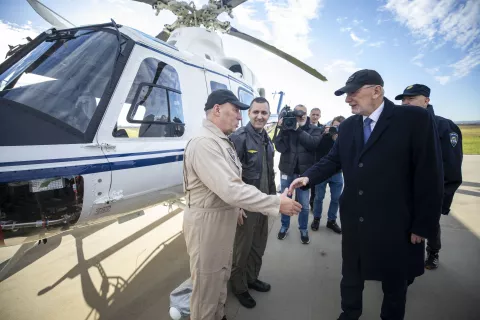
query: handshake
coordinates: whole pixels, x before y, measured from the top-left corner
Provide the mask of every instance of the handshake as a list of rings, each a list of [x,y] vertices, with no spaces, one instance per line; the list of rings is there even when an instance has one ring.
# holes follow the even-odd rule
[[[302,208],[301,204],[289,198],[293,193],[294,189],[304,186],[308,185],[308,178],[304,177],[301,177],[294,180],[291,184],[289,188],[286,188],[280,197],[280,213],[290,216],[296,215],[300,212]]]

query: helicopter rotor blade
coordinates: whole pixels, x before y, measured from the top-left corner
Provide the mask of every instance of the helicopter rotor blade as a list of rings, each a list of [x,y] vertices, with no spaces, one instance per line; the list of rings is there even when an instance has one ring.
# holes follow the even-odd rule
[[[229,6],[229,7],[233,9],[234,8],[244,3],[249,0],[222,0],[223,5]]]
[[[221,0],[222,4],[226,6],[228,6],[233,9],[234,8],[249,0]],[[157,0],[133,0],[131,1],[141,2],[147,4],[152,5],[152,6],[157,3]],[[166,0],[160,0],[162,3],[166,4],[170,1]]]
[[[133,0],[131,1],[141,2],[147,4],[152,5],[152,6],[157,3],[157,0]],[[166,0],[161,0],[162,3],[166,4],[169,2]]]
[[[262,48],[288,61],[303,70],[315,77],[323,81],[327,81],[326,77],[313,68],[304,63],[296,58],[282,51],[277,48],[266,43],[260,40],[231,27],[227,34],[231,35],[253,44]]]
[[[38,0],[26,0],[30,5],[42,18],[54,27],[60,29],[72,28],[76,26],[75,25],[49,8]]]

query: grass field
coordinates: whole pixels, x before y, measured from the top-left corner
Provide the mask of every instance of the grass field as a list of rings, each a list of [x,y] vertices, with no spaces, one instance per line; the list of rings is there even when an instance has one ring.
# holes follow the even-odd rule
[[[459,126],[462,133],[463,143],[463,153],[466,155],[480,155],[480,125],[462,125],[464,126]]]
[[[463,153],[466,155],[480,155],[480,125],[462,125],[464,126],[459,126],[462,133],[463,143]],[[273,138],[274,130],[272,130],[269,134],[271,138]]]

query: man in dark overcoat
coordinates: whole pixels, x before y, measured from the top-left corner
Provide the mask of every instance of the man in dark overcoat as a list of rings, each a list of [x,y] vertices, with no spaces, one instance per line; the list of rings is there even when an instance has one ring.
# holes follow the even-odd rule
[[[423,109],[416,107],[399,107],[384,97],[383,80],[375,70],[360,70],[349,77],[345,86],[334,93],[338,96],[346,93],[346,100],[355,115],[348,118],[339,126],[339,135],[330,153],[292,182],[289,192],[297,188],[308,188],[325,180],[342,168],[345,184],[340,200],[340,215],[343,234],[342,241],[342,255],[341,306],[343,311],[339,320],[358,319],[362,313],[362,294],[365,279],[381,281],[384,295],[381,311],[381,320],[397,320],[404,319],[408,278],[422,275],[424,271],[425,239],[435,234],[441,212],[443,189],[443,170],[441,152],[433,118]]]

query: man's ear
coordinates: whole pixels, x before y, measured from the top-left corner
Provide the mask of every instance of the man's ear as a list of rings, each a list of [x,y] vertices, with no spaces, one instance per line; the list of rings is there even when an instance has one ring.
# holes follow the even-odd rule
[[[430,98],[426,97],[426,103],[429,104],[430,102]]]

